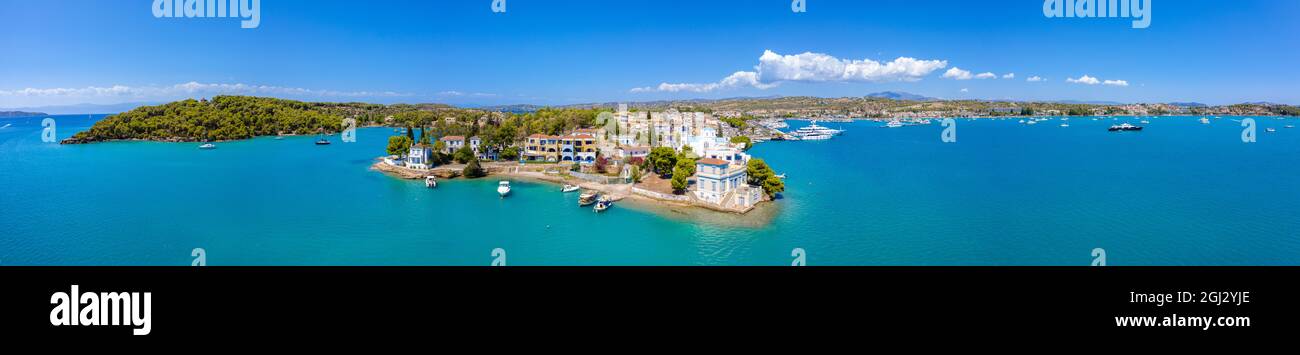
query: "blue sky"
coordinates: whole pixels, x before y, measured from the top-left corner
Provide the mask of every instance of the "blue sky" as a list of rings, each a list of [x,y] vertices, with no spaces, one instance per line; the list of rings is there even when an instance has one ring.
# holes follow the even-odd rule
[[[154,18],[151,0],[0,0],[6,14],[0,33],[0,107],[31,107],[88,103],[157,102],[227,93],[272,96],[316,101],[441,102],[465,105],[526,103],[547,104],[778,95],[857,96],[880,91],[903,91],[943,98],[1149,102],[1194,101],[1214,104],[1261,101],[1300,104],[1300,23],[1291,18],[1300,11],[1300,1],[1254,0],[1153,0],[1150,28],[1134,29],[1129,18],[1046,18],[1042,1],[807,0],[807,13],[793,13],[789,0],[604,0],[506,0],[506,13],[492,13],[490,0],[404,1],[313,1],[263,0],[259,28],[242,30],[237,19]],[[998,78],[975,79],[987,71]]]

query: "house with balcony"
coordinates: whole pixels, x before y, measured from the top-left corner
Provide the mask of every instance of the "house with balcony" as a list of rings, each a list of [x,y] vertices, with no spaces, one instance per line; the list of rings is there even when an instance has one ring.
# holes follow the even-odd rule
[[[698,200],[727,209],[746,209],[754,205],[762,200],[762,189],[747,185],[747,167],[743,164],[712,158],[703,158],[696,161],[696,182],[694,194]]]
[[[559,137],[539,134],[535,134],[528,136],[525,142],[523,154],[523,159],[528,161],[549,162],[555,162],[559,160]]]
[[[433,147],[423,144],[412,145],[405,160],[405,165],[407,168],[421,170],[427,170],[432,168],[434,164],[432,160],[433,151]]]

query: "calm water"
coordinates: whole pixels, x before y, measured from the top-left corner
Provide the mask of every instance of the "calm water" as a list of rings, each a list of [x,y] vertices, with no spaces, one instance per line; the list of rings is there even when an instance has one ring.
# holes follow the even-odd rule
[[[437,190],[424,189],[422,182],[397,180],[368,170],[374,156],[381,154],[391,129],[360,129],[358,143],[313,146],[314,136],[220,143],[217,150],[199,151],[196,144],[133,142],[70,146],[41,143],[40,118],[0,119],[0,157],[0,265],[189,265],[193,247],[206,248],[209,265],[488,265],[492,248],[506,248],[509,265],[789,265],[791,248],[805,248],[810,265],[1087,265],[1093,248],[1106,248],[1109,265],[1300,265],[1300,130],[1281,128],[1297,119],[1259,118],[1258,143],[1241,143],[1239,117],[1226,117],[1204,126],[1189,118],[1157,118],[1141,133],[1109,133],[1110,120],[1072,119],[1067,129],[1055,120],[1028,127],[1011,121],[959,121],[958,143],[941,144],[939,125],[885,129],[873,122],[825,124],[850,130],[832,141],[763,143],[751,152],[789,175],[784,199],[754,216],[702,215],[621,204],[603,215],[576,206],[576,194],[560,194],[556,186],[515,182],[515,193],[504,201],[494,193],[496,180],[444,181]],[[101,116],[57,116],[59,139],[85,129]]]

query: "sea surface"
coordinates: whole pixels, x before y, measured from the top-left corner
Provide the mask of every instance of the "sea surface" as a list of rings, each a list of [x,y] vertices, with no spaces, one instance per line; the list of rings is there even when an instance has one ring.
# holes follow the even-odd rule
[[[1257,118],[1257,142],[1242,143],[1241,117],[1224,117],[1202,125],[1193,117],[1156,117],[1142,132],[1112,133],[1105,128],[1134,118],[1074,118],[1063,128],[1059,118],[1027,126],[1015,120],[957,120],[956,143],[943,143],[939,124],[888,129],[878,122],[824,123],[848,132],[829,141],[759,143],[751,152],[788,176],[783,198],[746,217],[626,202],[601,215],[576,205],[577,194],[562,194],[555,185],[515,181],[513,194],[504,200],[495,194],[497,179],[442,181],[438,189],[426,189],[420,181],[399,180],[368,169],[394,131],[384,128],[360,129],[357,142],[314,146],[315,137],[265,138],[219,143],[216,150],[199,150],[196,143],[121,142],[68,146],[42,142],[41,117],[0,119],[0,151],[0,265],[190,265],[194,248],[204,248],[208,265],[489,265],[495,248],[504,249],[506,265],[791,265],[793,249],[802,247],[808,265],[1090,265],[1094,248],[1104,248],[1108,265],[1300,265],[1300,130],[1282,128],[1298,119]],[[85,129],[104,116],[54,116],[59,140]],[[791,120],[791,130],[807,123]]]

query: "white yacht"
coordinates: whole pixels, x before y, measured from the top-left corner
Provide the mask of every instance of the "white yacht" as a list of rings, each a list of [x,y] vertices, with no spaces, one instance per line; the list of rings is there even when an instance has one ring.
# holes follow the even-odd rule
[[[1205,124],[1209,124],[1210,122],[1209,118],[1203,117],[1199,120],[1200,123]]]
[[[799,138],[802,140],[827,140],[832,139],[832,136],[828,134],[807,134],[809,135],[804,135]]]
[[[498,186],[497,191],[503,198],[507,196],[511,191],[510,181],[501,181]]]
[[[897,120],[893,120],[889,122],[888,122],[885,127],[890,128],[899,128],[904,126],[904,125],[901,121]]]
[[[799,136],[818,135],[838,135],[844,131],[824,127],[817,125],[816,121],[812,121],[810,125],[798,129],[791,134]]]
[[[199,149],[205,150],[209,150],[217,148],[216,147],[214,144],[210,143],[206,143],[199,146]]]
[[[426,188],[436,188],[437,184],[436,180],[434,176],[428,176],[425,178],[425,182]]]
[[[563,186],[562,191],[564,193],[572,192],[577,191],[581,189],[579,186],[567,184]]]

